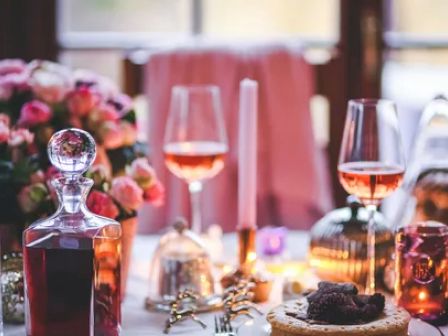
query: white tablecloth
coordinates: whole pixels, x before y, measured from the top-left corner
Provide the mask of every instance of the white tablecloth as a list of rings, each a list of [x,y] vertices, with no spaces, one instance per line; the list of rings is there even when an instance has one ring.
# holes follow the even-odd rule
[[[144,309],[144,301],[149,289],[148,277],[150,261],[160,236],[136,236],[128,286],[128,293],[123,306],[123,336],[161,336],[167,314],[161,313],[149,312]],[[208,313],[198,315],[209,327],[203,331],[198,325],[190,321],[186,321],[173,327],[169,335],[208,336],[213,335],[213,317],[215,313]],[[298,260],[303,259],[306,254],[308,246],[308,235],[303,232],[289,232],[287,244],[292,258]],[[252,325],[243,325],[240,329],[239,336],[269,336],[269,326],[264,316],[256,317]],[[224,235],[224,250],[230,262],[236,259],[237,249],[235,234]],[[24,327],[5,325],[5,336],[21,336],[25,335]],[[266,312],[273,306],[279,303],[280,299],[279,288],[274,288],[270,302],[262,306],[262,310]],[[441,336],[438,332],[424,328],[413,328],[417,330],[411,336]],[[444,335],[448,336],[448,326],[442,328]],[[411,322],[417,326],[418,321]]]
[[[149,289],[148,276],[149,278],[149,264],[158,241],[159,236],[151,235],[142,235],[136,237],[131,265],[130,276],[128,283],[128,292],[123,307],[123,330],[122,335],[127,336],[161,336],[167,314],[161,313],[149,312],[144,309],[144,301]],[[214,313],[206,313],[199,316],[208,326],[207,330],[202,330],[197,324],[187,321],[173,327],[169,335],[212,336],[213,319]],[[293,256],[301,257],[305,256],[308,243],[307,235],[303,233],[291,233],[288,238],[290,250]],[[269,335],[267,331],[268,325],[263,317],[257,317],[252,326],[242,326],[239,334],[245,336],[258,336]],[[224,246],[224,250],[229,257],[229,261],[236,259],[237,251],[236,236],[233,234],[226,234],[223,240]],[[24,327],[5,325],[5,336],[21,336],[25,335]],[[262,307],[265,312],[271,306],[279,302],[278,300],[274,300],[269,304]]]

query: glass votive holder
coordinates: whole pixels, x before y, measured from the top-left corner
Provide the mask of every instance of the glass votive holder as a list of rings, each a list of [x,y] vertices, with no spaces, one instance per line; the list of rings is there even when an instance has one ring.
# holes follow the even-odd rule
[[[396,236],[396,259],[395,270],[396,274],[395,293],[397,304],[405,308],[412,316],[434,324],[445,323],[447,318],[448,310],[448,227],[441,223],[428,221],[419,223],[399,229]]]
[[[287,228],[283,227],[277,227],[269,226],[262,228],[259,232],[259,237],[260,247],[262,255],[267,256],[276,256],[280,255],[285,251],[286,245]]]

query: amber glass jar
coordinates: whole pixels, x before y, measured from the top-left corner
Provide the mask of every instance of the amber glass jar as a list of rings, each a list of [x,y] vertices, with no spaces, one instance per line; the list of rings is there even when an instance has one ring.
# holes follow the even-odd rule
[[[368,268],[366,240],[367,240],[367,228],[368,214],[366,209],[351,195],[347,201],[349,207],[333,210],[315,224],[311,231],[311,238],[308,258],[310,266],[316,270],[318,276],[324,280],[337,281],[352,281],[364,287]],[[384,269],[394,251],[394,240],[393,233],[386,224],[383,216],[378,211],[375,215],[376,231],[376,260],[377,280],[379,284],[383,284],[383,277]]]

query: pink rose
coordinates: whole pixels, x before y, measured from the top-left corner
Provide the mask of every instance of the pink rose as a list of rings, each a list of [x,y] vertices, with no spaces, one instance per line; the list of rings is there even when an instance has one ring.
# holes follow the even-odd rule
[[[0,61],[0,76],[2,76],[15,73],[15,74],[22,73],[26,68],[26,63],[23,61],[19,59],[5,59]]]
[[[28,130],[23,128],[20,128],[16,130],[11,130],[10,135],[8,142],[9,146],[16,147],[25,144],[29,145],[30,144],[34,141],[34,134],[32,133]]]
[[[135,126],[129,122],[127,121],[123,121],[120,123],[120,127],[123,138],[123,146],[132,146],[137,140],[137,131]]]
[[[118,94],[109,99],[108,104],[109,104],[113,105],[120,114],[120,116],[123,116],[127,114],[132,108],[133,103],[131,98],[128,95],[124,94]]]
[[[138,183],[141,188],[146,189],[152,186],[156,181],[156,174],[154,170],[150,165],[146,158],[139,158],[135,159],[127,169],[127,173]]]
[[[101,103],[89,113],[88,118],[88,126],[93,129],[95,129],[100,124],[106,121],[117,121],[120,117],[116,109],[113,105],[105,103]]]
[[[69,118],[69,123],[71,126],[72,127],[76,128],[83,129],[83,125],[81,120],[78,116],[72,115]]]
[[[164,204],[165,198],[165,190],[163,184],[158,180],[156,180],[151,186],[144,191],[144,199],[149,202],[153,205],[157,207],[161,206]]]
[[[102,123],[98,131],[98,135],[102,143],[106,149],[115,149],[121,147],[123,144],[123,134],[119,124],[113,121],[107,121]]]
[[[67,104],[70,111],[73,115],[81,117],[87,114],[97,105],[100,100],[100,95],[88,86],[80,86],[73,91],[69,94]]]
[[[45,175],[43,171],[41,170],[37,170],[37,171],[32,174],[31,174],[30,178],[30,182],[33,184],[38,183],[44,183],[45,181]]]
[[[46,180],[50,180],[61,177],[62,175],[59,170],[55,167],[50,165],[45,173],[45,178]]]
[[[30,213],[34,211],[38,208],[40,204],[48,195],[48,191],[45,185],[41,183],[36,183],[31,185],[26,186],[19,192],[18,197],[18,201],[20,206],[25,213]]]
[[[0,113],[0,123],[2,123],[9,127],[10,125],[10,118],[7,114],[3,113]]]
[[[75,85],[80,86],[87,86],[91,87],[102,96],[106,100],[116,95],[119,91],[117,85],[110,79],[106,77],[100,75],[89,70],[81,69],[76,69],[73,74]]]
[[[52,104],[57,103],[62,101],[72,86],[72,83],[70,71],[67,67],[59,64],[47,61],[32,61],[29,66],[31,73],[30,81],[32,90],[36,97],[48,103]]]
[[[5,81],[0,78],[0,101],[6,101],[10,99],[13,93],[13,88],[11,84]]]
[[[0,101],[5,101],[9,100],[15,90],[23,90],[28,89],[29,72],[24,62],[20,60],[12,59],[8,59],[6,60],[0,61]]]
[[[4,143],[8,142],[10,134],[10,130],[7,124],[0,122],[0,143]]]
[[[136,210],[140,207],[143,202],[143,191],[133,179],[127,176],[120,176],[113,179],[111,187],[110,194],[124,209],[129,210]]]
[[[20,117],[18,123],[22,126],[31,127],[35,126],[39,124],[45,123],[50,120],[52,116],[52,112],[49,106],[46,104],[37,100],[32,101],[27,103],[23,105],[20,113]]]
[[[113,219],[116,219],[119,214],[119,210],[113,201],[111,197],[110,197],[105,193],[98,191],[94,190],[88,195],[87,202],[87,206],[89,210],[98,215],[106,217]]]

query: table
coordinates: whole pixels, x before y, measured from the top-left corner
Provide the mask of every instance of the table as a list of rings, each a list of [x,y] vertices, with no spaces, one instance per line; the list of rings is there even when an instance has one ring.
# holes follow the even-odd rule
[[[144,309],[144,301],[149,289],[148,277],[150,261],[157,244],[159,236],[152,235],[136,236],[128,285],[128,292],[123,307],[123,336],[159,336],[164,335],[162,331],[167,315],[163,313],[149,312]],[[200,318],[208,325],[207,330],[203,330],[197,325],[190,321],[186,321],[172,328],[170,335],[207,336],[212,336],[213,319],[214,313],[200,314]],[[304,258],[307,252],[309,238],[306,232],[297,231],[288,233],[287,244],[292,258],[300,260]],[[244,336],[269,336],[269,326],[264,317],[257,316],[252,325],[242,325],[239,335]],[[229,261],[236,260],[237,252],[236,234],[226,234],[223,239],[224,249],[229,255]],[[427,330],[416,321],[412,321],[415,331],[412,336],[441,336],[432,330]],[[272,307],[280,303],[279,288],[274,287],[271,301],[261,307],[265,313]],[[5,325],[5,336],[23,336],[25,332],[23,326],[13,326]],[[448,326],[443,328],[444,335],[448,335]]]

